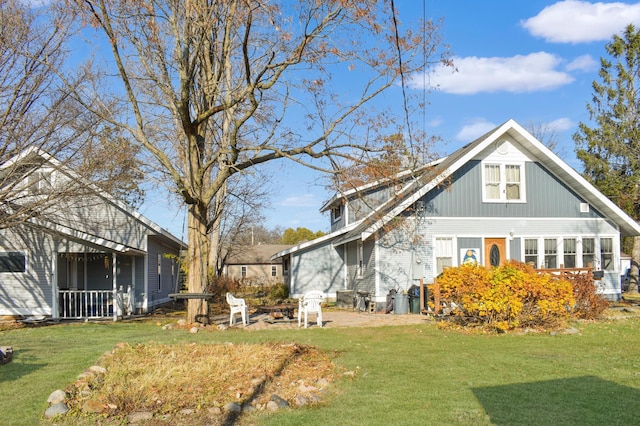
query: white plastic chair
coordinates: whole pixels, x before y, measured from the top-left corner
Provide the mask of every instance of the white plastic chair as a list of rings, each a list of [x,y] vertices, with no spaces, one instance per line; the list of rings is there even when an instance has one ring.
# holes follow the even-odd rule
[[[304,313],[304,327],[308,328],[308,314],[315,313],[317,317],[317,323],[319,327],[322,327],[322,315],[321,304],[324,300],[324,294],[320,291],[311,291],[306,293],[299,299],[298,318],[298,326],[301,327],[302,316]]]
[[[226,295],[226,300],[230,307],[230,325],[234,325],[235,321],[235,314],[240,313],[242,317],[243,326],[247,326],[248,311],[248,307],[246,304],[244,299],[234,297],[231,293],[227,292]]]

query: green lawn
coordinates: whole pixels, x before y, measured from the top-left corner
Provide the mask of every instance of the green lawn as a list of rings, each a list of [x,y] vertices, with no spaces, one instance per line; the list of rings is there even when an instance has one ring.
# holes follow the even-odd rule
[[[349,371],[357,371],[356,377],[338,380],[320,407],[288,410],[250,420],[255,424],[275,425],[326,424],[472,425],[485,424],[508,425],[627,425],[640,423],[640,319],[629,319],[612,322],[575,324],[582,332],[577,335],[524,334],[483,335],[441,330],[432,324],[412,326],[371,328],[246,331],[242,330],[202,332],[195,335],[182,330],[163,330],[153,322],[87,324],[51,326],[0,332],[0,345],[13,345],[15,352],[14,361],[0,368],[0,423],[10,425],[35,425],[46,408],[46,398],[55,389],[65,387],[74,381],[76,376],[119,342],[235,342],[296,341],[321,348],[329,353],[337,365]]]

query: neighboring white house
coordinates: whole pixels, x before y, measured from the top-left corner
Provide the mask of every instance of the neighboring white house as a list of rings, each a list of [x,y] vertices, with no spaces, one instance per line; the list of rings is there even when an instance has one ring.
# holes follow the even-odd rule
[[[445,158],[387,181],[374,183],[333,197],[320,210],[331,212],[331,233],[322,237],[279,252],[273,258],[280,258],[289,271],[287,282],[294,297],[311,290],[321,290],[329,297],[335,297],[338,291],[351,290],[369,293],[374,301],[383,302],[391,289],[406,290],[421,279],[426,283],[432,283],[445,267],[472,261],[488,266],[500,265],[510,258],[548,268],[593,266],[605,275],[599,283],[601,292],[611,299],[619,299],[621,268],[620,237],[640,235],[640,225],[636,222],[515,121],[510,120]]]
[[[50,211],[28,220],[23,224],[0,230],[0,316],[44,316],[54,318],[86,318],[113,317],[129,312],[145,313],[170,300],[167,294],[176,292],[179,277],[178,256],[185,245],[181,240],[121,202],[88,184],[82,184],[82,194],[75,197],[67,195],[56,205],[46,207]],[[37,198],[41,193],[79,178],[75,174],[44,153],[31,149],[12,161],[25,161],[30,158],[29,164],[40,164],[37,170],[22,169],[28,174],[24,177],[26,195]],[[39,185],[38,181],[46,177],[47,185]],[[32,156],[40,156],[42,161],[34,162]]]

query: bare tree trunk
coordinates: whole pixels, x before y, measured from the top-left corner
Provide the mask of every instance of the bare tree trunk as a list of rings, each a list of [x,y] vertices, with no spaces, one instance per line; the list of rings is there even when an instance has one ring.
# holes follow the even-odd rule
[[[630,278],[629,286],[627,294],[638,294],[639,269],[640,255],[640,237],[636,236],[633,241],[634,241],[633,245],[631,265]]]
[[[209,242],[207,236],[207,208],[195,204],[189,206],[188,215],[189,264],[188,279],[188,289],[190,293],[196,293],[200,294],[205,292],[207,288]],[[188,299],[187,320],[191,324],[200,321],[208,315],[208,302],[204,299]]]

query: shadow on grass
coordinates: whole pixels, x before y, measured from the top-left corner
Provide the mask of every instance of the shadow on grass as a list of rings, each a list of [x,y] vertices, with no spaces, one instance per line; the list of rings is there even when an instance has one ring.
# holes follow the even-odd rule
[[[34,372],[46,366],[48,364],[38,363],[34,363],[33,361],[38,359],[38,356],[29,355],[27,350],[14,350],[12,361],[6,364],[0,366],[0,384],[17,380]]]
[[[638,424],[640,416],[640,391],[592,376],[579,377],[538,382],[476,388],[471,389],[491,420],[491,424],[500,425],[528,424],[543,425],[611,425],[615,424],[624,425]]]
[[[274,373],[256,386],[254,391],[250,394],[246,396],[240,404],[243,407],[247,406],[253,400],[257,398],[264,393],[265,393],[267,385],[280,377],[286,368],[304,354],[305,349],[301,347],[297,347],[295,351],[288,357],[283,359],[282,362]],[[238,412],[227,412],[223,419],[223,426],[229,426],[236,425],[241,417],[244,413],[242,411]]]

